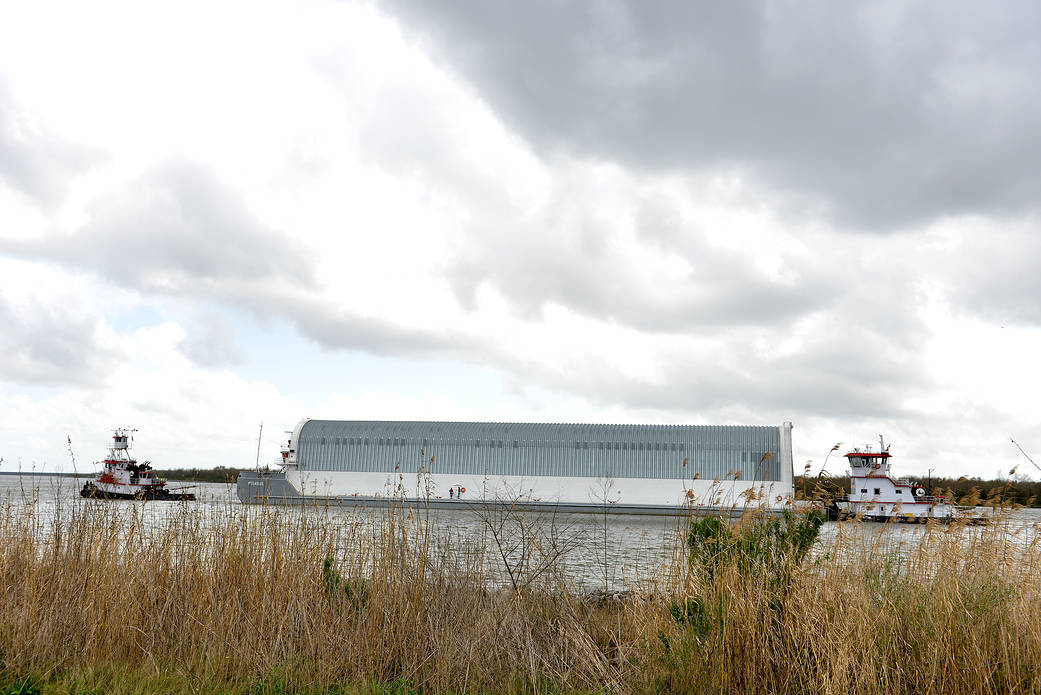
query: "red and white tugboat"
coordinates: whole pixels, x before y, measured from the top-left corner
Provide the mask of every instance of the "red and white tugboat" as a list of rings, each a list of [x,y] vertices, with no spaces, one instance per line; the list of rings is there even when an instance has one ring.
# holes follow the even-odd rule
[[[86,482],[80,492],[81,496],[89,498],[179,501],[195,500],[195,495],[191,493],[169,491],[166,487],[166,481],[156,476],[147,462],[139,464],[129,454],[129,433],[133,431],[120,427],[114,431],[113,443],[109,448],[109,455],[103,462],[102,472],[92,480]]]
[[[973,507],[957,506],[943,496],[932,496],[921,483],[905,478],[892,478],[889,448],[880,435],[880,452],[872,452],[868,446],[864,451],[856,448],[845,454],[850,467],[850,491],[846,496],[836,499],[829,511],[832,518],[860,518],[871,521],[923,522],[930,519],[946,522],[957,520],[979,523],[986,521],[985,514]]]

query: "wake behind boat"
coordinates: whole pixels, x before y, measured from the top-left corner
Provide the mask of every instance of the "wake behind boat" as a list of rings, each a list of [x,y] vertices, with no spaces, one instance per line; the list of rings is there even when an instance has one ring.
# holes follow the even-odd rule
[[[109,455],[104,461],[101,473],[93,479],[86,482],[80,492],[81,497],[100,499],[154,500],[169,501],[188,501],[195,500],[195,495],[191,493],[167,490],[166,481],[156,476],[148,462],[139,463],[129,455],[129,434],[132,430],[119,428],[114,431],[113,443],[109,448]]]

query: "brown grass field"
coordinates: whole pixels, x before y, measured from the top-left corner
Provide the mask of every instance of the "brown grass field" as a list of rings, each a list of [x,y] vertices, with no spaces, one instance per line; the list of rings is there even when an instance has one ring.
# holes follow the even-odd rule
[[[1019,529],[1005,522],[971,528],[929,526],[909,548],[851,521],[801,551],[790,541],[799,519],[780,526],[750,516],[724,526],[696,525],[694,546],[679,532],[673,561],[617,597],[577,590],[563,568],[569,540],[545,518],[505,513],[485,520],[492,531],[476,548],[459,548],[438,534],[430,518],[400,510],[385,512],[378,524],[355,523],[318,511],[176,504],[162,523],[146,523],[141,506],[100,502],[79,503],[62,510],[53,524],[36,501],[0,500],[0,693],[812,693],[857,694],[1041,693],[1041,558],[1034,529]]]

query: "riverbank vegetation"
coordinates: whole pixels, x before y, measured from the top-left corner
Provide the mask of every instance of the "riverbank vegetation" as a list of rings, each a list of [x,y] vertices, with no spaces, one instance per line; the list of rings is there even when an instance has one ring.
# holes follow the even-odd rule
[[[211,469],[183,468],[169,469],[156,469],[155,474],[161,478],[173,481],[185,481],[235,484],[238,475],[247,469],[218,466]]]
[[[501,511],[480,511],[483,534],[466,540],[441,532],[434,517],[401,509],[369,515],[217,505],[79,502],[55,512],[32,500],[0,500],[0,686],[0,692],[81,693],[673,693],[1024,693],[1041,691],[1041,555],[1036,528],[1000,521],[986,527],[917,526],[900,533],[858,523],[829,524],[819,539],[820,519],[812,516],[693,520],[678,528],[672,554],[637,574],[622,574],[623,588],[599,591],[576,583],[567,563],[576,542],[566,519]]]

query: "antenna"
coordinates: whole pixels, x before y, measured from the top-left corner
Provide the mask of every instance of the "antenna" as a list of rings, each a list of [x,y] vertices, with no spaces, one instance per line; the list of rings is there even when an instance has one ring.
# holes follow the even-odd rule
[[[260,453],[261,441],[263,429],[263,422],[261,422],[258,437],[258,441],[256,459],[256,470],[259,476],[259,457]]]

